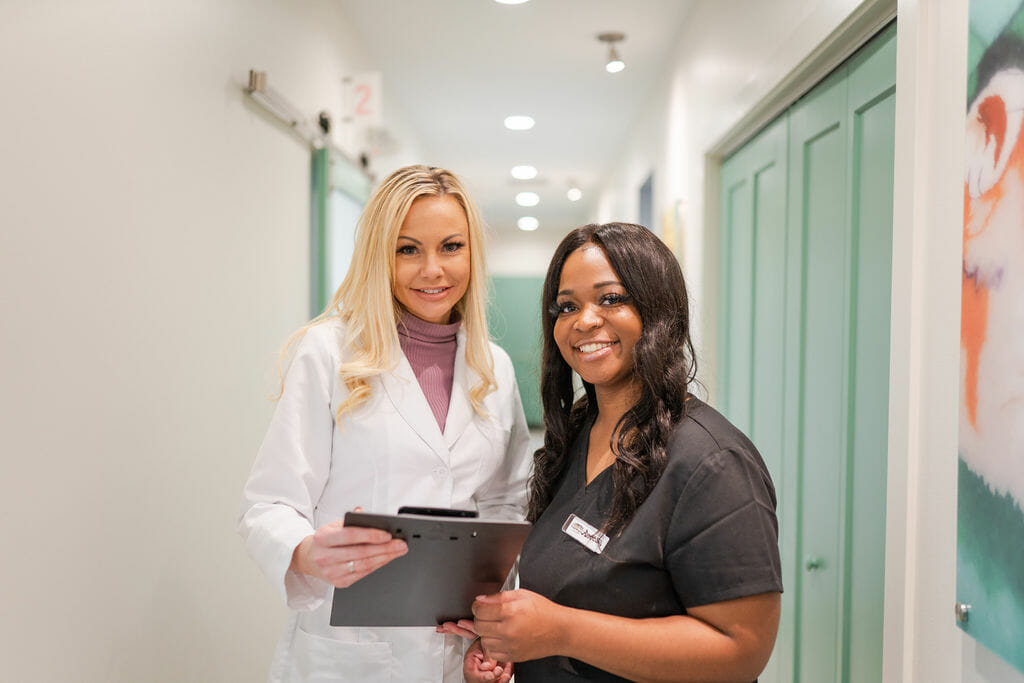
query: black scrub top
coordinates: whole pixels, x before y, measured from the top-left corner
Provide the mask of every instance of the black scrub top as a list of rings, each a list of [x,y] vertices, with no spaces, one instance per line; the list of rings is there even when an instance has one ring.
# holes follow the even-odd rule
[[[586,485],[586,461],[591,423],[586,423],[570,449],[569,458],[550,504],[534,525],[520,555],[520,585],[560,604],[630,618],[659,617],[686,613],[687,608],[768,592],[782,592],[775,493],[768,470],[753,444],[719,413],[691,395],[687,402],[687,414],[668,439],[666,471],[624,530],[597,555],[561,529],[571,513],[600,529],[611,507],[613,491],[612,467],[607,468]],[[517,683],[543,682],[616,681],[627,680],[569,657],[552,657],[515,664]]]

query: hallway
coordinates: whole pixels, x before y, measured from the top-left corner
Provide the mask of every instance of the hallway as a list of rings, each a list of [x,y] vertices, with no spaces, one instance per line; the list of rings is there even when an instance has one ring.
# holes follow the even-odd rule
[[[263,680],[286,610],[243,550],[234,528],[241,488],[272,412],[277,353],[289,333],[309,318],[312,281],[311,149],[304,132],[325,111],[334,125],[323,143],[374,180],[411,161],[449,165],[467,179],[490,227],[489,267],[494,276],[537,279],[561,235],[581,222],[643,219],[677,254],[691,290],[699,366],[712,403],[723,395],[720,179],[723,161],[897,15],[895,148],[889,360],[886,504],[882,672],[884,682],[1024,683],[1023,677],[955,625],[957,438],[956,384],[960,376],[959,307],[963,249],[963,151],[969,0],[536,0],[510,7],[487,0],[238,0],[9,1],[0,4],[3,112],[0,130],[0,305],[4,420],[0,435],[0,491],[7,506],[0,531],[10,556],[0,573],[10,598],[0,625],[5,680],[174,683]],[[381,74],[382,118],[365,129],[347,122],[348,77]],[[244,94],[250,69],[265,71],[269,85],[301,113],[304,125],[284,126]],[[627,66],[621,73],[607,73],[607,30],[627,34],[615,47]],[[510,131],[502,121],[512,114],[533,114],[534,131]],[[511,168],[534,165],[536,178],[515,179]],[[538,195],[532,208],[514,202],[520,191]],[[523,217],[537,218],[536,231],[517,227]]]

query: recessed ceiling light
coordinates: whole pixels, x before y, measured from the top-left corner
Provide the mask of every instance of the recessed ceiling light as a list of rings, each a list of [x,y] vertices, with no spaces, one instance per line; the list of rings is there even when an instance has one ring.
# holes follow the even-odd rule
[[[517,224],[518,228],[524,231],[535,231],[539,226],[539,220],[535,217],[529,216],[525,216],[518,219]]]
[[[523,115],[513,115],[505,118],[504,123],[505,127],[511,130],[530,130],[534,125],[534,120],[532,117]]]
[[[496,3],[507,5],[512,5],[523,4],[529,0],[495,0]]]
[[[512,167],[511,171],[512,177],[518,180],[530,180],[536,177],[537,173],[537,169],[535,167],[528,165],[520,165]]]
[[[567,197],[569,200],[574,202],[580,200],[582,197],[582,191],[576,187],[571,187],[567,192]]]
[[[537,193],[533,192],[521,192],[516,195],[515,200],[519,206],[530,207],[537,205],[539,202],[539,197]]]

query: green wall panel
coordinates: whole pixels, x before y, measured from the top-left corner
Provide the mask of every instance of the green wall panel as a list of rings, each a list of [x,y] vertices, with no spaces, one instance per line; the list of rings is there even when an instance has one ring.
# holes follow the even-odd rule
[[[540,396],[540,359],[542,346],[541,311],[541,297],[543,285],[543,277],[531,277],[494,276],[491,280],[491,298],[488,308],[488,318],[491,338],[508,353],[513,363],[527,421],[531,427],[543,428],[543,414]]]

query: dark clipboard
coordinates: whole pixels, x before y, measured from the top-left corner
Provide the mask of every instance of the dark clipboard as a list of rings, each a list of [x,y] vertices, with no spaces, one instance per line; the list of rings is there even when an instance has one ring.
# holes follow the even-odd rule
[[[504,583],[532,525],[526,522],[492,521],[471,518],[412,515],[387,515],[357,512],[350,512],[345,515],[344,525],[382,529],[407,542],[410,551],[346,588],[335,588],[330,621],[333,626],[391,627],[434,626],[444,622],[472,617],[470,608],[475,596],[498,592]]]

